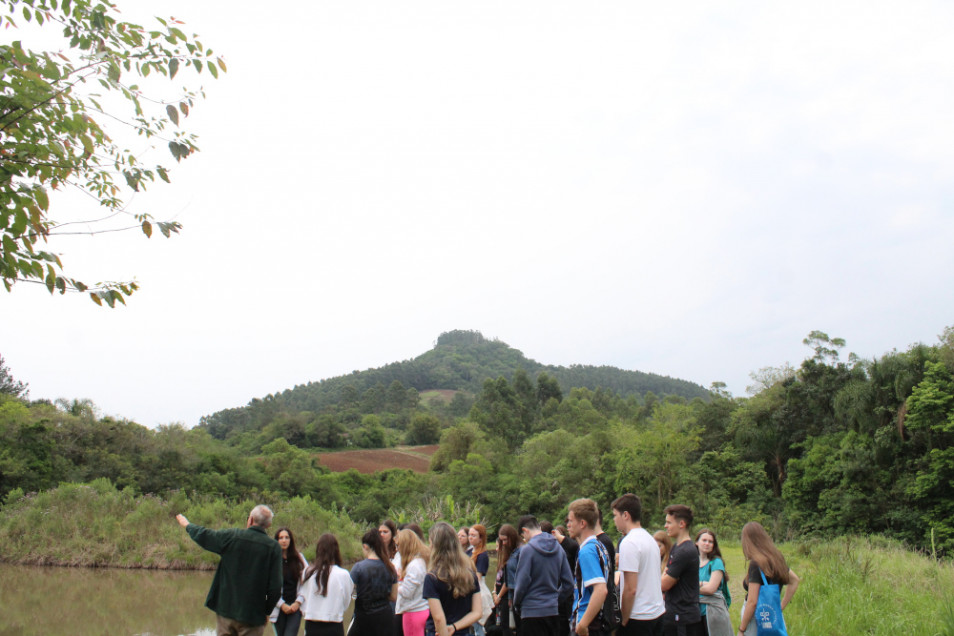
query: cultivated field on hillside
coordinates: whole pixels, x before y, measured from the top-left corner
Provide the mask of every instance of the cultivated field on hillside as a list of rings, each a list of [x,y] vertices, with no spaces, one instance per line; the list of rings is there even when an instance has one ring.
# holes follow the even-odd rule
[[[401,446],[389,449],[368,449],[322,453],[317,455],[319,462],[334,472],[342,472],[351,468],[366,474],[393,468],[409,469],[421,473],[427,472],[430,464],[430,458],[438,450],[438,445],[426,446]]]
[[[426,404],[433,400],[442,402],[448,404],[451,402],[454,396],[458,391],[454,390],[432,389],[433,390],[422,391],[419,395],[422,402]]]

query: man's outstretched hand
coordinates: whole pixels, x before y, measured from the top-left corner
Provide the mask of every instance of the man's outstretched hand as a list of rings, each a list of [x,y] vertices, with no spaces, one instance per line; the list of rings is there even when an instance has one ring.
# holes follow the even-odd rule
[[[177,514],[176,519],[180,525],[184,528],[188,526],[190,522],[188,520],[185,516],[181,514]]]

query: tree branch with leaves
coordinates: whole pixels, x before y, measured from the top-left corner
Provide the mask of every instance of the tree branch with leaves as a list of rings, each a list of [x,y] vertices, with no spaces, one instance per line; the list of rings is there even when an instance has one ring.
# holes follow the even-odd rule
[[[177,163],[197,151],[196,136],[179,126],[204,91],[186,88],[173,101],[149,98],[137,82],[151,82],[150,76],[172,81],[182,69],[216,77],[227,69],[224,61],[201,43],[196,35],[186,36],[180,20],[157,18],[153,29],[118,20],[119,10],[113,3],[85,0],[0,0],[0,29],[24,35],[61,28],[63,49],[32,51],[21,39],[0,45],[0,277],[9,292],[17,282],[43,283],[51,293],[88,292],[94,302],[113,307],[139,288],[135,281],[88,284],[64,274],[62,257],[49,246],[51,237],[77,233],[56,231],[69,223],[56,222],[51,205],[51,193],[71,188],[90,196],[108,211],[92,224],[122,215],[130,221],[117,229],[90,229],[82,234],[139,229],[150,238],[156,229],[167,238],[182,228],[177,221],[158,221],[150,214],[129,211],[127,196],[143,191],[157,179],[170,183],[169,168],[160,164],[147,165],[117,140],[132,133],[149,141],[151,147],[160,142],[166,145]]]

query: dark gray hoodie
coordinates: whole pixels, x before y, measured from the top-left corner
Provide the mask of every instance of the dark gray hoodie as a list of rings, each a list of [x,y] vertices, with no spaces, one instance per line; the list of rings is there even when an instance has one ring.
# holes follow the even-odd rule
[[[557,616],[559,601],[573,595],[573,580],[566,555],[558,541],[548,533],[541,533],[532,537],[525,547],[521,549],[519,561],[517,567],[514,595],[514,605],[517,612],[522,618]]]

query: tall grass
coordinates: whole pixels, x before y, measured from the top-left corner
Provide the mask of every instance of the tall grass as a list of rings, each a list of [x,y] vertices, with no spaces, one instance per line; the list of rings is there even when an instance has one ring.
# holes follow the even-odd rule
[[[481,506],[468,501],[464,502],[456,501],[451,494],[447,494],[442,497],[426,496],[422,499],[420,505],[416,507],[398,508],[392,507],[388,508],[388,517],[398,523],[414,522],[420,525],[425,533],[429,532],[430,528],[439,521],[446,521],[456,528],[463,526],[471,526],[478,523],[486,526],[488,523],[484,517]]]
[[[298,545],[310,559],[314,556],[314,545],[321,532],[336,533],[346,560],[360,558],[359,538],[363,529],[337,509],[325,510],[307,497],[281,501],[228,501],[176,493],[165,499],[118,490],[104,479],[87,484],[64,484],[51,491],[9,499],[0,510],[0,561],[29,564],[179,569],[211,569],[219,558],[195,545],[173,517],[180,511],[192,521],[211,528],[242,527],[254,503],[268,503],[276,513],[274,526],[287,525],[295,532]],[[793,601],[784,612],[790,635],[895,635],[954,636],[954,563],[909,550],[897,542],[878,537],[847,537],[829,541],[813,540],[780,544],[781,550],[802,581]],[[720,542],[728,571],[733,602],[730,611],[736,628],[744,598],[742,583],[747,569],[739,545],[724,537]],[[409,519],[428,524],[437,513],[469,518],[479,510],[460,510],[452,500],[434,501],[420,510],[403,512]]]
[[[795,542],[779,546],[792,568],[802,581],[792,602],[784,611],[789,634],[814,636],[873,635],[895,635],[954,636],[954,564],[949,560],[939,560],[907,549],[899,543],[880,537],[846,537],[835,540]],[[729,611],[737,628],[745,596],[741,585],[747,571],[739,544],[720,542],[728,571],[733,602]]]
[[[212,528],[244,527],[249,511],[258,503],[268,503],[276,513],[272,527],[289,526],[295,534],[297,546],[311,559],[318,536],[325,531],[337,534],[345,559],[357,559],[360,555],[360,528],[343,513],[323,509],[308,497],[279,501],[228,501],[203,497],[192,498],[181,492],[164,499],[151,495],[138,496],[127,490],[118,490],[107,480],[102,479],[86,484],[62,484],[58,488],[8,501],[0,512],[0,561],[23,564],[174,569],[212,569],[219,557],[198,547],[174,519],[181,512],[192,522]]]

